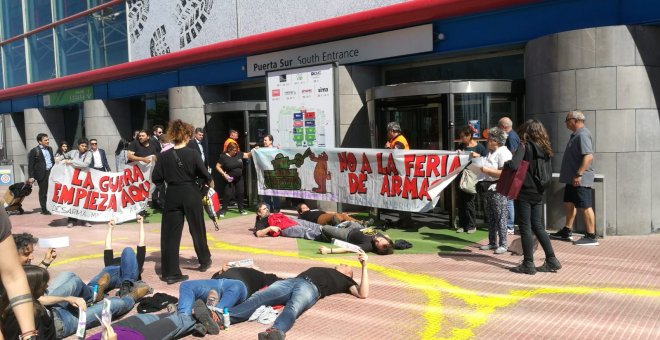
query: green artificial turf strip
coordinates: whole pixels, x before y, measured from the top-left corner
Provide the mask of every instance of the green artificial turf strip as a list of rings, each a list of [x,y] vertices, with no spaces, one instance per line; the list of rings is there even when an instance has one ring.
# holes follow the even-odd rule
[[[414,247],[404,250],[395,250],[395,254],[425,254],[441,252],[458,252],[465,251],[464,248],[482,240],[487,238],[488,234],[487,230],[478,229],[475,233],[471,234],[463,233],[457,233],[452,229],[434,229],[426,227],[422,227],[417,230],[388,229],[385,233],[390,236],[393,240],[403,239],[411,243]],[[323,256],[317,253],[320,246],[332,246],[327,243],[298,239],[297,241],[299,254],[306,256]],[[343,254],[341,255],[331,255],[334,256],[354,256],[349,254]]]

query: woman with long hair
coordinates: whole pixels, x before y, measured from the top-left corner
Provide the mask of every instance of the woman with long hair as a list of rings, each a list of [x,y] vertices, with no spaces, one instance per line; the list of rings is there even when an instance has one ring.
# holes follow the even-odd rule
[[[70,159],[70,157],[68,154],[70,150],[68,142],[64,141],[61,141],[54,157],[56,162],[59,162],[63,160]]]
[[[559,261],[555,256],[552,246],[543,224],[543,207],[542,203],[544,187],[534,178],[534,174],[537,170],[535,161],[540,159],[548,163],[554,154],[549,141],[548,135],[542,123],[538,120],[530,119],[523,124],[518,133],[521,138],[521,145],[516,151],[511,161],[506,163],[505,166],[515,170],[519,167],[522,160],[529,161],[529,166],[519,195],[515,202],[516,217],[520,230],[524,259],[520,265],[509,270],[514,272],[534,275],[537,271],[544,272],[555,272],[562,267]],[[533,258],[534,244],[532,233],[536,236],[545,253],[545,263],[539,267],[535,267]]]
[[[198,179],[202,179],[212,187],[213,182],[207,169],[197,151],[186,147],[193,135],[193,126],[180,120],[176,120],[169,123],[168,135],[174,147],[157,155],[158,160],[153,171],[152,180],[156,185],[167,184],[161,229],[161,265],[162,279],[170,284],[187,280],[188,275],[182,275],[179,264],[179,251],[184,221],[184,216],[187,220],[195,251],[200,264],[198,270],[205,272],[211,265],[211,256],[207,242],[202,203],[202,194],[196,183]]]

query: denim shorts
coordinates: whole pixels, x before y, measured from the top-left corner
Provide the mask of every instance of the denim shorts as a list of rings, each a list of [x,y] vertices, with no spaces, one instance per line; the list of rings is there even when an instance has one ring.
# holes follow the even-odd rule
[[[576,187],[568,183],[565,188],[564,197],[564,202],[573,203],[576,208],[590,208],[593,206],[592,189],[591,187],[587,187],[581,186]]]

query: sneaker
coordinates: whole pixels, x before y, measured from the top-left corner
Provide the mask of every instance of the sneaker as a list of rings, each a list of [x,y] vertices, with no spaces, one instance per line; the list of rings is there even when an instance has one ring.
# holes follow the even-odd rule
[[[513,235],[515,234],[514,229],[507,229],[507,235]]]
[[[133,287],[133,283],[130,281],[126,280],[121,283],[118,293],[118,296],[123,297],[129,294],[131,291]]]
[[[111,278],[109,274],[110,273],[104,272],[99,278],[97,282],[97,292],[95,297],[94,298],[94,303],[101,301],[104,297],[104,294],[110,283],[111,279]]]
[[[285,333],[277,329],[270,327],[272,328],[270,328],[263,332],[258,333],[258,340],[284,340],[285,338]]]
[[[195,301],[193,308],[193,315],[195,319],[205,327],[208,334],[216,335],[220,333],[220,328],[213,318],[212,313],[206,305],[205,302],[200,299]]]
[[[573,242],[574,245],[579,246],[598,246],[599,244],[599,242],[594,238],[588,236],[584,236],[578,240]]]
[[[563,227],[562,229],[554,233],[549,234],[549,237],[553,239],[557,239],[565,241],[572,241],[572,230],[566,227]]]
[[[240,214],[242,215],[246,215],[249,214],[245,211],[240,211]]]
[[[456,233],[462,233],[466,230],[464,228],[460,227],[456,229]]]
[[[484,245],[478,248],[481,250],[490,250],[498,248],[496,247],[498,246],[491,244],[487,244],[489,245]]]
[[[477,227],[471,227],[473,228],[468,228],[466,232],[469,234],[471,234],[475,233],[477,229],[475,228]]]
[[[530,261],[523,261],[519,266],[511,268],[509,268],[509,270],[515,273],[520,273],[522,274],[535,275],[537,271],[538,270],[534,267],[534,263]]]
[[[130,292],[126,295],[132,297],[135,302],[139,301],[145,296],[149,293],[150,289],[149,285],[145,283],[139,283],[141,284],[136,284]]]
[[[507,252],[507,247],[504,247],[500,246],[499,248],[498,246],[494,252],[494,254],[502,254]]]
[[[562,266],[556,257],[550,257],[552,258],[547,258],[544,262],[542,266],[536,267],[536,271],[541,272],[555,272],[560,269],[562,268]]]
[[[67,223],[67,228],[71,228],[75,226],[74,225],[72,222],[68,222],[70,223]]]
[[[84,225],[86,227],[92,227],[92,224],[89,222],[85,222]]]
[[[220,218],[224,218],[225,216],[225,214],[223,213],[219,213],[218,216]]]

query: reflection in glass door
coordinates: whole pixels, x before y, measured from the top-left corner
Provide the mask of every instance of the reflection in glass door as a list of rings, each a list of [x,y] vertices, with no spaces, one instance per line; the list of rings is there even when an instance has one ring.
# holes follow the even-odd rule
[[[437,150],[446,148],[446,144],[443,140],[443,130],[446,125],[442,111],[443,106],[440,102],[440,98],[435,98],[431,103],[425,98],[421,99],[417,105],[410,100],[404,102],[390,101],[377,101],[378,116],[376,118],[376,124],[378,128],[377,134],[378,138],[377,147],[382,147],[387,142],[386,127],[388,123],[394,121],[398,122],[401,126],[403,134],[407,139],[411,149]]]

